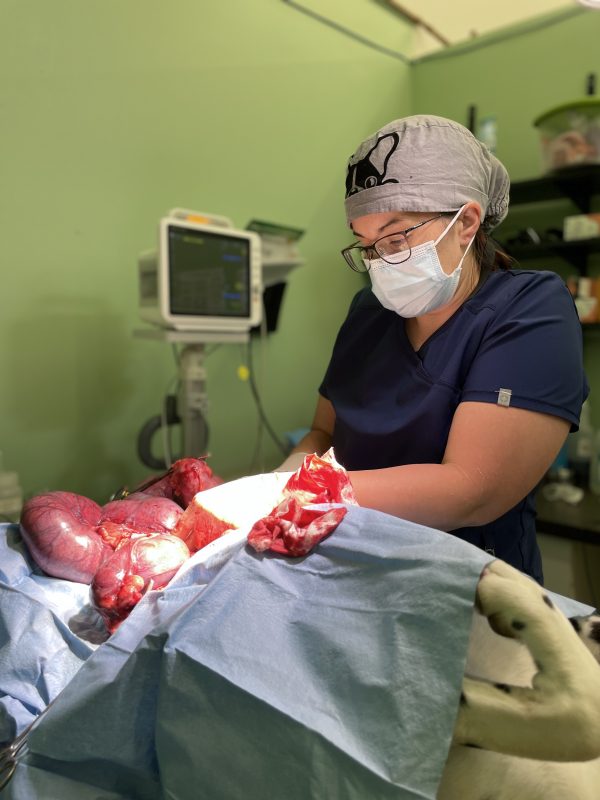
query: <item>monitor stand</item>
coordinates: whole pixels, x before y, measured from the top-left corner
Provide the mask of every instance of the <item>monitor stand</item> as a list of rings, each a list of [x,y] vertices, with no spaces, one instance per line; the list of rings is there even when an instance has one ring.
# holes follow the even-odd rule
[[[207,413],[208,409],[208,398],[206,388],[206,370],[204,362],[206,344],[235,343],[245,343],[249,341],[249,332],[228,333],[208,331],[181,331],[156,328],[158,329],[136,329],[132,334],[137,338],[143,338],[167,343],[184,345],[179,356],[179,381],[180,387],[177,400],[177,410],[172,412],[170,420],[165,419],[163,415],[158,415],[147,422],[142,431],[138,440],[138,453],[142,462],[154,469],[168,468],[166,453],[164,462],[160,462],[150,452],[150,439],[155,432],[166,424],[172,424],[175,418],[180,422],[182,430],[182,449],[178,457],[189,457],[198,458],[207,455],[208,435]]]

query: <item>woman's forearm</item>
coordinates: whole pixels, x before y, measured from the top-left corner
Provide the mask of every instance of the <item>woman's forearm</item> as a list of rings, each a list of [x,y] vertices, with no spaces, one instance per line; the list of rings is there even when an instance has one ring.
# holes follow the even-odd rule
[[[464,527],[484,524],[496,518],[507,509],[500,510],[481,484],[454,464],[416,464],[368,471],[351,471],[349,475],[358,503],[362,506],[375,509],[420,524],[446,531]]]
[[[518,408],[507,408],[488,403],[464,402],[456,409],[442,464],[415,464],[378,470],[350,472],[350,477],[359,503],[418,523],[444,530],[483,525],[496,520],[511,509],[536,487],[552,463],[566,438],[570,423],[562,418]]]

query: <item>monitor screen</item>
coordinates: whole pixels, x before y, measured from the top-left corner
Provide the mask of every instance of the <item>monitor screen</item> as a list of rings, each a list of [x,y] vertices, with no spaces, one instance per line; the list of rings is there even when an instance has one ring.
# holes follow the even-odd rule
[[[168,247],[170,312],[174,315],[217,317],[248,317],[250,313],[251,278],[250,269],[250,242],[246,239],[231,235],[226,232],[218,233],[169,224],[168,229]]]

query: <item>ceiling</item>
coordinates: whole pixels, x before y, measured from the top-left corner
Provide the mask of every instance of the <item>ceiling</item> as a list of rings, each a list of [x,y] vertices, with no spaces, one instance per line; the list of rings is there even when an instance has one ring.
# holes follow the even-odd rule
[[[501,0],[501,2],[487,2],[480,0],[455,0],[451,4],[441,0],[385,0],[385,4],[407,12],[423,21],[451,44],[456,44],[470,40],[478,36],[495,32],[515,24],[531,21],[544,15],[580,7],[578,0]],[[427,31],[426,26],[418,29],[414,52],[410,55],[414,57],[440,49],[444,45]]]

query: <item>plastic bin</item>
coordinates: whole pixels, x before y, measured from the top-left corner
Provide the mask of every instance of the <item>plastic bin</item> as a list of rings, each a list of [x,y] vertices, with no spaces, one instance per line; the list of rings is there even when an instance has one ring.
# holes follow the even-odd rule
[[[534,126],[539,130],[544,167],[547,172],[582,164],[600,164],[600,98],[588,97],[581,100],[556,107],[540,115],[534,122]]]

